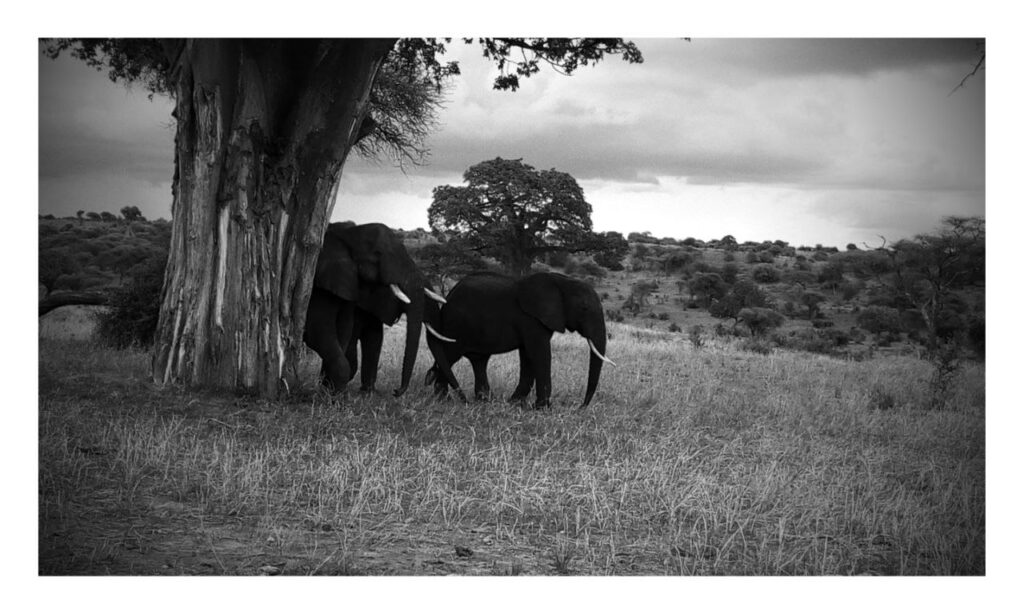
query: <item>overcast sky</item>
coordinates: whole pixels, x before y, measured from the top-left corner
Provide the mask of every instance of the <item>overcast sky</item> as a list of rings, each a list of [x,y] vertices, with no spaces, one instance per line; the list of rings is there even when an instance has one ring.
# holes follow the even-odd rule
[[[637,39],[646,61],[634,66],[614,56],[566,78],[548,69],[523,82],[516,93],[493,91],[494,68],[481,58],[478,47],[452,42],[449,55],[460,60],[463,75],[454,79],[438,130],[427,141],[432,153],[426,166],[399,170],[391,164],[350,159],[343,176],[333,220],[378,221],[403,228],[427,227],[426,213],[434,186],[459,183],[468,166],[496,157],[519,158],[539,169],[554,168],[575,176],[592,206],[595,230],[648,231],[660,237],[713,239],[730,233],[741,241],[782,239],[794,244],[879,244],[879,236],[895,239],[934,229],[944,215],[985,215],[985,77],[983,71],[951,94],[978,58],[975,41],[966,39]],[[69,57],[53,61],[40,56],[40,214],[73,215],[78,209],[116,212],[125,205],[138,205],[148,217],[170,217],[170,183],[173,172],[173,127],[170,102],[110,82],[106,76]]]

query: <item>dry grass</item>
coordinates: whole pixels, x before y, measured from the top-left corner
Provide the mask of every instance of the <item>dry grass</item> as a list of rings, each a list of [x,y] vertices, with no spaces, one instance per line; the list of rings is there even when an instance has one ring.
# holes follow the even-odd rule
[[[314,389],[314,355],[303,364],[308,385],[281,404],[151,386],[147,380],[147,354],[106,350],[82,341],[40,341],[40,572],[44,574],[611,574],[802,575],[985,574],[985,508],[984,371],[979,365],[962,371],[947,411],[926,411],[928,365],[905,357],[852,362],[801,354],[750,355],[716,339],[697,351],[681,336],[612,325],[609,354],[620,366],[606,369],[593,405],[578,411],[585,383],[586,343],[577,336],[555,336],[553,409],[539,412],[499,402],[466,404],[434,400],[418,385],[399,400],[383,394],[334,400]],[[492,359],[491,382],[497,397],[507,397],[516,383],[515,354]],[[389,330],[379,389],[394,388],[403,329]],[[455,371],[467,390],[472,386],[471,370],[463,360]],[[428,367],[424,351],[417,372]]]

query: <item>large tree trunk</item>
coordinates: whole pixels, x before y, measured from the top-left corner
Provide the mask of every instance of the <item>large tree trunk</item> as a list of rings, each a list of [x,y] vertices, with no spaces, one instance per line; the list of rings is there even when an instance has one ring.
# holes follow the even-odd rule
[[[293,379],[316,260],[332,210],[344,162],[360,131],[376,71],[394,42],[390,40],[241,40],[201,39],[167,44],[173,62],[177,121],[171,243],[153,359],[153,378],[157,383],[178,382],[190,386],[226,388],[273,398],[279,393],[282,380]]]

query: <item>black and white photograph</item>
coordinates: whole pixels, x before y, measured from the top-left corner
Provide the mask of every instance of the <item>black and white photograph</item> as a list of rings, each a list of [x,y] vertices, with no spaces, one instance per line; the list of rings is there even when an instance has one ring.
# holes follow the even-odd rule
[[[38,69],[38,555],[37,576],[340,576],[579,577],[974,577],[990,575],[986,507],[986,267],[986,51],[998,58],[983,30],[900,36],[707,36],[679,25],[666,35],[599,38],[603,28],[453,28],[449,36],[417,37],[421,30],[374,28],[365,36],[217,35],[217,29],[161,29],[158,37],[73,38],[40,26],[35,52]]]

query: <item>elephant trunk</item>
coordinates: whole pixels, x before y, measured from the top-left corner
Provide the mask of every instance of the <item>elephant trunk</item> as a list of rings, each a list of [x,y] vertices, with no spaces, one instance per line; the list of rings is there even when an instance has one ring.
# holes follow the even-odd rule
[[[403,394],[409,386],[419,346],[424,314],[425,295],[422,290],[422,283],[414,283],[404,287],[409,300],[405,307],[407,325],[406,340],[402,366],[400,387],[394,391],[395,397]]]
[[[591,336],[587,338],[590,343],[588,379],[584,400],[580,408],[585,407],[590,403],[598,385],[603,364],[607,359],[605,357],[607,342],[607,336],[605,326],[603,320]]]

